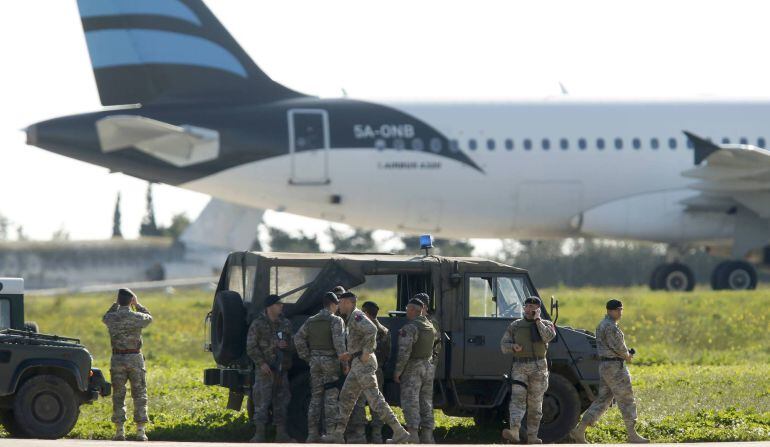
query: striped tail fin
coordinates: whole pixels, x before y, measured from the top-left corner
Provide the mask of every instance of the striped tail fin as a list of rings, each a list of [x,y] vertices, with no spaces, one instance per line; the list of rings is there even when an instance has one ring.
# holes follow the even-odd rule
[[[199,100],[238,101],[243,100],[265,102],[304,96],[272,80],[255,64],[201,0],[77,0],[91,60],[102,104],[106,106],[111,105]]]

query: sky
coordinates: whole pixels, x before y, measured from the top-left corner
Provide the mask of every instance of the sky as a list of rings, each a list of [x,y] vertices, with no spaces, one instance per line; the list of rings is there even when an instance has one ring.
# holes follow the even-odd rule
[[[412,1],[208,0],[207,4],[260,67],[274,79],[297,91],[327,97],[339,97],[344,89],[349,97],[370,100],[483,100],[548,99],[561,95],[560,82],[571,97],[641,98],[770,97],[767,21],[770,3],[750,1],[510,1]],[[146,182],[25,145],[24,126],[52,117],[100,110],[99,102],[75,0],[26,0],[6,3],[0,19],[0,162],[0,212],[33,239],[48,239],[57,230],[67,231],[72,239],[98,239],[110,237],[115,196],[121,192],[124,236],[136,237],[144,209]],[[206,195],[158,184],[155,188],[156,215],[161,224],[168,224],[174,214],[183,212],[194,218],[209,200]],[[325,230],[329,223],[268,211],[265,222],[290,230],[313,233]],[[494,241],[477,241],[477,247],[495,247]]]

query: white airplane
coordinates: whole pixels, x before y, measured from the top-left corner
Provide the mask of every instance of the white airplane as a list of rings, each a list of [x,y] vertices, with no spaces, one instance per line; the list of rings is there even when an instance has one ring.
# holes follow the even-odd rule
[[[764,149],[770,134],[763,117],[770,116],[770,101],[593,101],[564,98],[538,102],[488,103],[373,103],[347,99],[324,99],[298,93],[270,79],[254,63],[200,0],[77,0],[102,104],[110,107],[102,111],[44,121],[27,128],[29,144],[135,176],[208,194],[215,198],[186,239],[214,246],[234,245],[222,228],[237,225],[239,234],[252,234],[262,209],[273,209],[366,228],[411,233],[429,232],[446,238],[549,238],[592,237],[669,243],[669,261],[652,272],[650,284],[653,289],[691,290],[696,283],[691,269],[677,260],[688,247],[708,246],[733,258],[715,268],[710,282],[715,289],[754,289],[758,275],[746,255],[767,245],[770,213],[770,152]]]

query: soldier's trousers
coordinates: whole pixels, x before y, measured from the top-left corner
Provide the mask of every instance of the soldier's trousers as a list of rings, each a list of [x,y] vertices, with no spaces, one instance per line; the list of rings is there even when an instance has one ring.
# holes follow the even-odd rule
[[[291,397],[289,380],[286,372],[278,373],[274,371],[272,375],[264,375],[261,370],[257,369],[255,373],[255,380],[252,389],[252,397],[254,405],[254,422],[258,425],[263,425],[267,423],[269,411],[272,403],[273,413],[273,425],[286,425],[288,408],[289,402]]]
[[[148,423],[147,408],[146,372],[143,355],[139,353],[134,354],[116,354],[111,357],[110,376],[111,374],[113,410],[112,423],[124,423],[126,419],[125,399],[126,395],[126,381],[130,382],[132,396],[134,407],[134,421],[138,423]]]
[[[537,435],[542,417],[542,407],[544,394],[548,387],[549,374],[546,359],[534,361],[520,362],[514,362],[512,367],[511,378],[513,382],[511,386],[511,395],[509,408],[511,430],[518,430],[526,411],[527,417],[526,425],[528,436],[533,437]]]
[[[400,392],[401,406],[407,427],[414,428],[434,429],[433,398],[434,369],[429,359],[408,361],[400,379]]]
[[[353,409],[360,396],[364,395],[375,417],[379,417],[385,424],[392,426],[399,423],[396,417],[386,401],[378,386],[376,375],[377,363],[375,356],[371,355],[365,364],[358,358],[354,359],[339,396],[340,420],[337,428],[343,431],[347,425]]]
[[[582,420],[591,425],[598,421],[611,405],[613,398],[615,399],[624,421],[628,422],[637,420],[637,412],[631,382],[631,376],[624,362],[614,361],[604,361],[600,363],[599,370],[600,381],[599,390],[597,397],[585,413]]]
[[[365,396],[362,394],[356,403],[350,416],[346,433],[351,435],[360,436],[358,437],[365,436],[365,427],[367,422],[365,409],[367,402]],[[381,432],[384,423],[381,417],[372,412],[372,419],[371,424],[372,433]],[[376,378],[380,392],[383,392],[384,382],[384,374],[381,368],[378,368],[376,372]]]
[[[317,432],[320,422],[322,406],[323,407],[324,419],[323,423],[327,433],[331,432],[335,426],[339,418],[338,413],[338,402],[339,388],[324,389],[325,385],[339,380],[341,373],[340,361],[334,356],[311,355],[309,363],[310,368],[311,396],[308,412],[308,429]]]

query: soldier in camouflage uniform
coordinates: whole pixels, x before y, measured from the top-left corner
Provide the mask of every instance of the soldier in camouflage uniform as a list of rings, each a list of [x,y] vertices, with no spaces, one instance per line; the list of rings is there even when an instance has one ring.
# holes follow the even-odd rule
[[[548,387],[549,373],[546,358],[548,344],[556,335],[555,327],[552,322],[540,319],[541,302],[538,297],[529,297],[524,300],[524,318],[512,321],[501,340],[501,349],[504,354],[513,354],[511,377],[512,382],[509,409],[509,429],[503,430],[502,435],[506,441],[518,443],[520,427],[523,416],[527,412],[527,444],[541,444],[542,440],[537,437],[542,416],[543,397]]]
[[[622,316],[623,306],[619,300],[612,299],[606,303],[607,315],[599,324],[596,330],[597,351],[601,361],[599,368],[600,383],[598,396],[584,414],[582,420],[572,432],[573,439],[579,443],[586,443],[585,434],[586,428],[596,423],[612,403],[613,397],[616,401],[626,426],[629,443],[648,443],[649,441],[638,434],[635,429],[637,413],[631,382],[631,376],[624,362],[633,360],[633,355],[626,346],[623,333],[617,325]]]
[[[368,301],[363,304],[361,308],[369,320],[377,326],[376,346],[375,355],[378,365],[376,373],[377,380],[380,391],[383,392],[384,380],[384,374],[383,369],[390,356],[391,346],[391,342],[389,330],[377,320],[377,316],[379,308],[375,302]],[[348,425],[349,425],[346,435],[347,441],[351,443],[366,443],[365,432],[366,416],[365,411],[366,399],[362,394],[355,406]],[[384,424],[383,420],[372,412],[372,420],[370,424],[371,432],[371,442],[377,444],[383,444],[382,431]]]
[[[431,361],[431,365],[433,370],[433,375],[435,378],[435,372],[442,350],[442,339],[440,325],[438,319],[430,309],[430,302],[431,300],[428,294],[424,293],[420,293],[414,296],[424,303],[422,315],[426,317],[432,324],[436,332],[433,347],[433,353]]]
[[[265,425],[268,419],[268,413],[271,403],[273,408],[273,422],[276,426],[275,442],[289,442],[290,438],[286,430],[288,404],[291,396],[287,373],[291,366],[293,346],[291,322],[281,315],[283,305],[277,295],[269,295],[264,302],[265,310],[253,320],[248,331],[246,346],[246,352],[255,364],[255,377],[252,389],[252,400],[254,404],[254,419],[256,430],[251,442],[265,442]]]
[[[308,411],[308,443],[316,443],[320,441],[319,424],[323,407],[325,433],[330,432],[336,425],[338,418],[338,406],[337,402],[339,391],[338,387],[334,386],[342,374],[340,360],[346,351],[344,327],[344,321],[339,317],[335,315],[339,301],[334,292],[327,292],[323,298],[323,309],[304,323],[294,337],[294,342],[298,356],[309,364],[311,381],[311,398]]]
[[[322,437],[323,442],[332,443],[344,443],[344,433],[353,408],[362,392],[374,413],[394,430],[394,438],[387,443],[400,443],[409,440],[409,434],[400,424],[379,389],[376,376],[377,360],[373,353],[375,352],[377,328],[366,316],[362,311],[356,308],[356,295],[348,291],[340,296],[340,311],[346,318],[347,340],[347,353],[343,356],[345,361],[351,360],[351,367],[339,396],[340,418],[338,425],[333,432]]]
[[[431,364],[436,330],[429,320],[422,314],[424,303],[416,298],[412,298],[406,308],[406,316],[410,321],[399,330],[397,361],[394,372],[394,381],[401,384],[400,389],[401,406],[412,443],[434,443],[432,434],[434,429],[433,400],[433,391],[434,371]]]
[[[147,441],[146,430],[146,425],[148,421],[147,410],[146,372],[143,356],[141,352],[142,342],[141,331],[153,321],[150,313],[143,305],[139,303],[135,294],[128,289],[119,289],[116,301],[105,314],[102,320],[107,327],[110,335],[112,350],[110,371],[113,390],[113,413],[112,420],[116,427],[115,440],[125,440],[124,424],[126,420],[125,408],[126,382],[130,381],[132,398],[134,403],[134,420],[137,425],[137,441]]]

